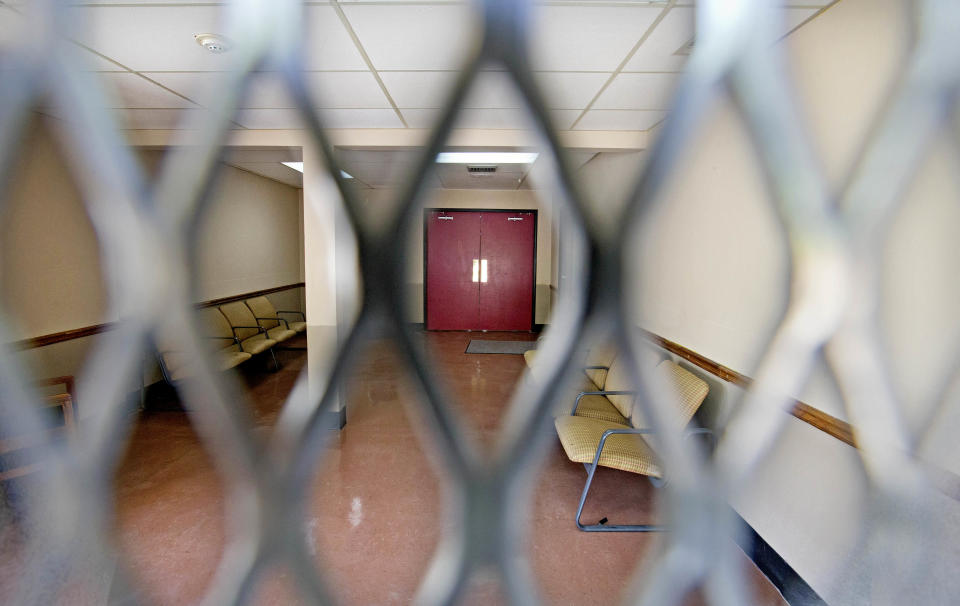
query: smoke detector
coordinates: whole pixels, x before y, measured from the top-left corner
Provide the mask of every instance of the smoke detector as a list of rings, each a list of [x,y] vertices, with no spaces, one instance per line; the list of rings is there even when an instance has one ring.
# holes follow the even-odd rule
[[[216,54],[220,54],[229,51],[231,47],[230,42],[224,37],[220,35],[211,33],[201,33],[194,36],[198,44],[211,53]]]

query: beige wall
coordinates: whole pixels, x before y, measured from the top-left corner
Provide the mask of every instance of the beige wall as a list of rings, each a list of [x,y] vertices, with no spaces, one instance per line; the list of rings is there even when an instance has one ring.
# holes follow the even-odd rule
[[[763,339],[777,323],[785,306],[789,266],[783,238],[749,141],[737,116],[727,104],[715,108],[667,189],[647,231],[637,240],[644,242],[638,323],[736,370],[752,375],[762,354]],[[830,604],[867,604],[877,598],[876,581],[856,551],[865,491],[863,472],[855,450],[798,420],[788,417],[786,430],[744,494],[733,500],[738,511]],[[960,241],[954,235],[960,219],[955,161],[941,143],[922,166],[894,226],[884,256],[884,295],[881,307],[882,333],[894,383],[907,408],[907,422],[916,423],[929,409],[938,384],[935,379],[956,364],[955,344],[960,334],[955,311],[960,303]],[[788,39],[801,106],[817,151],[833,188],[839,190],[869,128],[895,79],[908,36],[907,3],[896,0],[843,0]],[[956,502],[936,492],[928,496],[935,515],[928,520],[944,543],[927,545],[934,555],[929,583],[917,588],[918,603],[948,603],[957,583],[952,572],[960,563],[953,546],[960,540],[960,508]],[[927,460],[960,472],[960,449],[955,438],[960,428],[960,410],[952,405],[942,417],[937,433],[923,448]],[[840,417],[846,416],[834,387],[821,369],[799,397]],[[609,162],[587,164],[581,172],[599,200],[616,194]],[[719,406],[730,406],[742,395],[734,386],[719,385]],[[634,176],[627,166],[617,171],[624,181]]]
[[[80,197],[52,138],[43,130],[37,130],[23,148],[28,151],[15,178],[2,247],[2,288],[4,304],[14,318],[14,338],[27,338],[116,320],[108,314],[96,236],[85,214]],[[195,266],[198,276],[198,299],[205,300],[302,281],[302,211],[297,189],[224,165],[200,238],[202,243]],[[38,377],[78,373],[85,353],[97,336],[24,351],[23,357]],[[302,289],[271,295],[278,308],[302,310]],[[162,152],[144,152],[145,165],[154,169]],[[151,363],[146,372],[148,383],[159,378]]]

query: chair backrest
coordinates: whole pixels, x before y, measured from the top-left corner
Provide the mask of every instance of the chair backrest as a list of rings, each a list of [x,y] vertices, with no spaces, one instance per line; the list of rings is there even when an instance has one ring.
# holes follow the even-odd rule
[[[212,348],[217,349],[225,349],[234,350],[238,349],[236,343],[227,339],[232,339],[234,336],[230,323],[217,307],[202,308],[198,313],[203,332],[200,337],[223,337],[216,339],[210,339]]]
[[[670,360],[665,360],[657,366],[653,375],[653,379],[662,390],[668,390],[679,408],[678,420],[681,425],[676,429],[681,431],[685,427],[704,401],[709,391],[709,386],[705,381]],[[644,416],[641,403],[637,400],[634,404],[630,417],[632,425],[638,428],[651,426]]]
[[[229,322],[232,327],[245,327],[243,328],[237,328],[236,332],[241,341],[249,338],[258,334],[260,332],[255,328],[250,328],[258,326],[257,320],[247,305],[241,301],[236,301],[219,306],[220,310]]]
[[[244,301],[256,318],[260,318],[261,325],[266,329],[272,329],[281,323],[277,320],[265,320],[262,318],[277,318],[277,313],[275,308],[266,296],[259,296]]]
[[[609,368],[613,364],[617,351],[616,347],[611,344],[600,344],[588,350],[585,360],[585,366],[604,366]],[[606,386],[608,371],[603,369],[586,369],[585,373],[591,381],[601,389],[608,389]]]
[[[606,378],[603,389],[610,391],[631,391],[635,389],[635,385],[632,379],[631,372],[623,356],[618,356],[613,359],[609,369],[606,373]],[[632,395],[610,395],[606,396],[624,417],[630,417],[633,410],[635,397]]]

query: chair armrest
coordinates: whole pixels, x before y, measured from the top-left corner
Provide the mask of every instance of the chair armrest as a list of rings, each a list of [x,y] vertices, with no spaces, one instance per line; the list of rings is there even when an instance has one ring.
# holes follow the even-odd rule
[[[709,437],[711,444],[711,448],[715,448],[716,444],[716,436],[712,429],[707,428],[695,427],[685,430],[683,437],[684,440],[688,439],[693,436],[700,435],[705,435]]]
[[[262,326],[248,326],[239,325],[235,326],[231,326],[232,329],[236,337],[236,329],[253,329],[258,331],[258,333],[264,333],[266,332]]]
[[[602,390],[600,391],[580,392],[577,396],[573,408],[571,412],[571,416],[574,416],[578,407],[580,401],[584,396],[591,395],[635,395],[636,391]]]
[[[304,313],[300,311],[284,310],[277,310],[277,314],[285,313],[288,314],[295,314],[300,316],[305,322],[305,315]]]
[[[624,434],[632,434],[637,435],[654,433],[653,429],[639,428],[614,428],[604,431],[598,444],[592,466],[595,470],[598,464],[605,444],[607,440],[611,435]]]
[[[255,319],[259,321],[262,320],[266,320],[278,322],[278,326],[281,321],[289,330],[289,323],[285,319],[278,317],[256,317]]]
[[[584,366],[583,369],[586,370],[609,370],[609,366],[597,365],[592,365],[590,366]]]

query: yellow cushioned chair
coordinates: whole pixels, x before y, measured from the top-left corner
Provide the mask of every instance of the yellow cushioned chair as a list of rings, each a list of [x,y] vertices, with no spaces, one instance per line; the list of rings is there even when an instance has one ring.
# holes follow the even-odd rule
[[[269,350],[275,366],[278,370],[280,368],[272,347],[278,342],[268,337],[265,329],[257,323],[256,319],[248,306],[243,301],[236,301],[219,306],[220,310],[229,323],[232,331],[239,341],[241,350],[252,355]]]
[[[300,333],[306,330],[305,315],[299,311],[292,311],[276,310],[270,300],[265,296],[260,296],[246,300],[246,303],[258,320],[264,321],[264,327],[279,327],[282,323],[286,328],[294,333]],[[281,317],[280,314],[293,315],[299,315],[304,321],[289,321]]]
[[[555,424],[562,447],[571,461],[584,464],[588,472],[587,480],[580,499],[575,520],[577,527],[584,531],[624,531],[643,532],[664,530],[663,526],[647,524],[641,525],[607,525],[603,523],[584,525],[580,520],[584,504],[597,467],[602,466],[658,478],[663,477],[661,464],[654,451],[642,436],[653,432],[645,423],[641,408],[634,400],[633,392],[625,388],[590,394],[607,399],[614,408],[627,419],[623,423],[573,414],[556,418]],[[676,431],[682,431],[705,399],[709,389],[707,383],[673,362],[666,359],[657,366],[653,378],[671,392],[679,408],[678,420],[683,424]],[[612,379],[617,387],[625,386],[623,382],[629,383],[628,369],[614,361],[607,376],[607,387]],[[697,428],[687,431],[686,436],[709,433],[707,429]]]
[[[233,368],[252,357],[251,353],[244,352],[240,347],[240,343],[227,320],[217,308],[205,308],[198,311],[199,319],[204,338],[213,341],[213,359],[216,367],[223,371]],[[168,383],[181,380],[193,374],[194,361],[175,344],[158,338],[158,347],[161,372]]]

